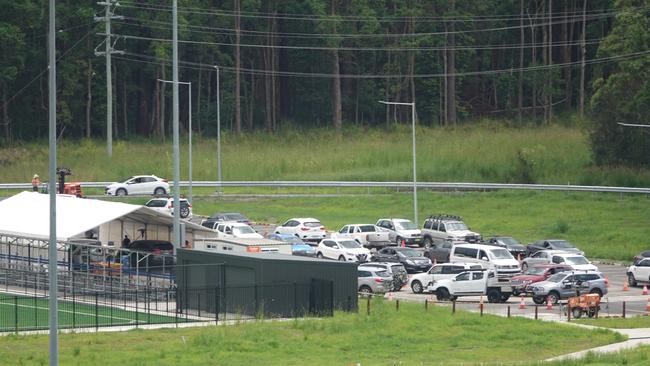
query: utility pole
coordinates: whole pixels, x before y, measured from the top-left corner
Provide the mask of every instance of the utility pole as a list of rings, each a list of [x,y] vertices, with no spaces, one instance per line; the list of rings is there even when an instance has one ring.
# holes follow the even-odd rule
[[[106,105],[107,111],[107,128],[106,132],[107,144],[107,154],[109,158],[112,157],[112,104],[113,100],[112,93],[112,73],[111,54],[123,54],[123,51],[115,51],[111,39],[111,19],[123,19],[123,16],[115,16],[112,9],[119,5],[116,0],[108,0],[96,3],[99,5],[105,6],[105,17],[99,17],[95,16],[94,21],[105,21],[105,38],[104,42],[105,46],[105,52],[100,52],[96,50],[102,45],[100,43],[95,50],[95,55],[98,56],[105,55],[106,59],[106,69],[107,101]]]
[[[56,245],[57,241],[56,226],[56,122],[56,46],[55,39],[56,35],[55,28],[55,0],[49,0],[49,23],[48,56],[49,71],[48,78],[48,93],[49,159],[49,180],[48,184],[49,202],[49,226],[48,261],[49,303],[49,349],[50,353],[49,357],[50,366],[54,366],[58,365],[58,294],[57,271],[57,254]]]
[[[179,91],[178,60],[178,27],[177,0],[173,0],[172,5],[172,29],[173,47],[172,51],[173,95],[173,116],[172,121],[173,129],[173,167],[174,189],[174,199],[173,207],[179,209],[174,209],[173,222],[173,231],[174,247],[177,248],[181,246],[180,219],[180,184],[179,186],[180,172],[179,145]]]

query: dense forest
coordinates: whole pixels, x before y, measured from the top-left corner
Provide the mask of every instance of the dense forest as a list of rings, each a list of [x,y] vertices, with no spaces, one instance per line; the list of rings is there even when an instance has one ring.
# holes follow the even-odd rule
[[[192,83],[193,132],[206,136],[216,135],[217,97],[220,101],[222,129],[238,133],[256,130],[277,131],[284,126],[331,126],[341,132],[345,125],[381,126],[410,121],[410,108],[381,105],[377,101],[416,102],[418,124],[447,127],[485,117],[549,123],[561,113],[606,115],[605,140],[617,126],[611,119],[643,123],[648,106],[649,22],[650,7],[645,0],[434,0],[430,1],[274,0],[179,0],[179,35],[180,81]],[[135,135],[163,139],[170,133],[171,87],[157,79],[171,79],[171,1],[132,0],[110,1],[111,7],[78,0],[57,0],[58,135],[65,137],[102,137],[106,134],[107,79],[105,51],[107,38],[111,49],[113,137],[120,139]],[[0,0],[0,141],[5,144],[47,135],[47,2],[43,0]],[[181,125],[186,133],[188,124],[188,85],[180,85]],[[110,37],[106,37],[106,17],[110,18]],[[602,153],[604,163],[619,160]],[[650,154],[643,149],[632,154]],[[626,106],[616,104],[624,97]]]

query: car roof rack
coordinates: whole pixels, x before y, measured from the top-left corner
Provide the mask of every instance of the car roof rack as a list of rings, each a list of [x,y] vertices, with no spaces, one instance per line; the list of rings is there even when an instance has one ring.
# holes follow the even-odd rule
[[[463,218],[459,216],[455,215],[445,214],[437,214],[433,215],[430,215],[427,219],[427,220],[431,219],[448,220],[454,220],[463,221]]]

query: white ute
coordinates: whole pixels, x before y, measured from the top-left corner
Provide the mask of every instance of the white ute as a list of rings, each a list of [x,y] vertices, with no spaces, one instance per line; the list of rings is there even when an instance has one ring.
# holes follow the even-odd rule
[[[435,281],[429,288],[430,291],[435,293],[438,300],[449,300],[453,301],[462,296],[471,296],[486,295],[488,302],[493,303],[506,302],[512,293],[512,289],[509,280],[507,284],[497,281],[492,270],[480,269],[482,270],[467,270],[451,278]]]
[[[429,271],[412,275],[408,284],[414,293],[421,293],[428,290],[428,287],[436,281],[444,279],[449,279],[462,272],[469,269],[482,269],[481,264],[471,263],[445,263],[441,264],[438,264],[432,267]]]
[[[373,224],[350,224],[342,227],[338,232],[332,233],[331,238],[340,238],[351,239],[356,241],[365,247],[372,248],[382,248],[392,244],[391,236],[389,232],[381,229]]]

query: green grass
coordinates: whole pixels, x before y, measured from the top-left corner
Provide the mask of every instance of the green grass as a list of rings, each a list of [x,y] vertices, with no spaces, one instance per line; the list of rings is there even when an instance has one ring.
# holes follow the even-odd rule
[[[543,238],[565,238],[586,252],[588,257],[622,260],[628,261],[639,252],[647,249],[647,239],[650,235],[650,227],[645,223],[650,222],[650,199],[639,195],[627,195],[621,200],[617,194],[602,194],[519,191],[500,191],[496,192],[443,193],[419,192],[419,215],[421,224],[427,214],[450,213],[463,216],[468,225],[485,236],[493,234],[510,235],[526,243]],[[194,201],[193,209],[195,213],[205,215],[220,211],[237,211],[245,214],[255,221],[274,223],[280,223],[291,217],[315,217],[320,219],[329,230],[338,230],[341,226],[351,223],[373,223],[381,217],[412,217],[412,196],[409,192],[399,194],[343,196],[339,197],[296,197],[241,199],[200,198]]]
[[[167,323],[175,323],[175,317],[158,315],[145,311],[134,311],[124,310],[114,307],[98,305],[96,309],[94,304],[83,303],[78,300],[74,302],[59,299],[58,306],[58,320],[60,328],[107,326]],[[49,325],[49,299],[31,296],[21,296],[0,293],[0,332],[20,331],[42,329],[47,329]],[[183,322],[184,318],[178,318],[178,322]]]
[[[581,359],[547,363],[539,363],[539,365],[560,366],[599,366],[622,365],[628,365],[645,366],[650,365],[650,346],[641,346],[620,352],[598,355],[591,353]]]
[[[528,165],[532,181],[539,183],[650,186],[650,171],[613,167],[597,168],[592,166],[586,135],[581,129],[556,126],[533,128],[510,128],[494,123],[448,129],[421,127],[417,129],[418,178],[422,181],[483,182],[522,182],[522,166]],[[412,173],[411,130],[403,125],[393,129],[378,129],[346,128],[341,139],[337,138],[332,131],[323,129],[303,130],[288,130],[275,134],[254,133],[240,136],[224,134],[222,148],[224,180],[314,180],[409,181]],[[74,174],[72,179],[82,181],[113,181],[135,174],[156,174],[168,178],[172,177],[172,150],[170,141],[124,140],[114,142],[112,159],[107,158],[105,142],[101,140],[64,140],[58,147],[58,165],[70,167]],[[33,173],[47,177],[47,143],[43,142],[0,148],[0,166],[2,173],[1,182],[29,182]],[[195,180],[216,180],[216,143],[214,139],[194,137],[193,144],[193,175]],[[181,166],[183,180],[187,171],[187,137],[183,136]]]
[[[610,318],[588,319],[580,319],[575,321],[577,323],[608,328],[621,329],[644,328],[650,328],[650,317],[646,316],[636,316],[638,317],[620,318]]]
[[[59,339],[61,364],[68,365],[98,364],[143,365],[344,365],[359,363],[363,365],[474,363],[479,361],[487,363],[518,361],[535,361],[570,352],[624,340],[622,336],[606,330],[586,330],[570,326],[518,318],[506,318],[461,312],[452,315],[449,307],[430,307],[427,312],[422,304],[402,303],[397,313],[393,302],[373,301],[371,317],[366,316],[362,300],[360,313],[336,313],[333,318],[299,320],[279,322],[261,322],[231,326],[123,332],[118,336],[108,333],[86,334],[62,334]],[[13,336],[0,338],[0,359],[23,365],[38,365],[47,359],[47,338],[43,336]]]

